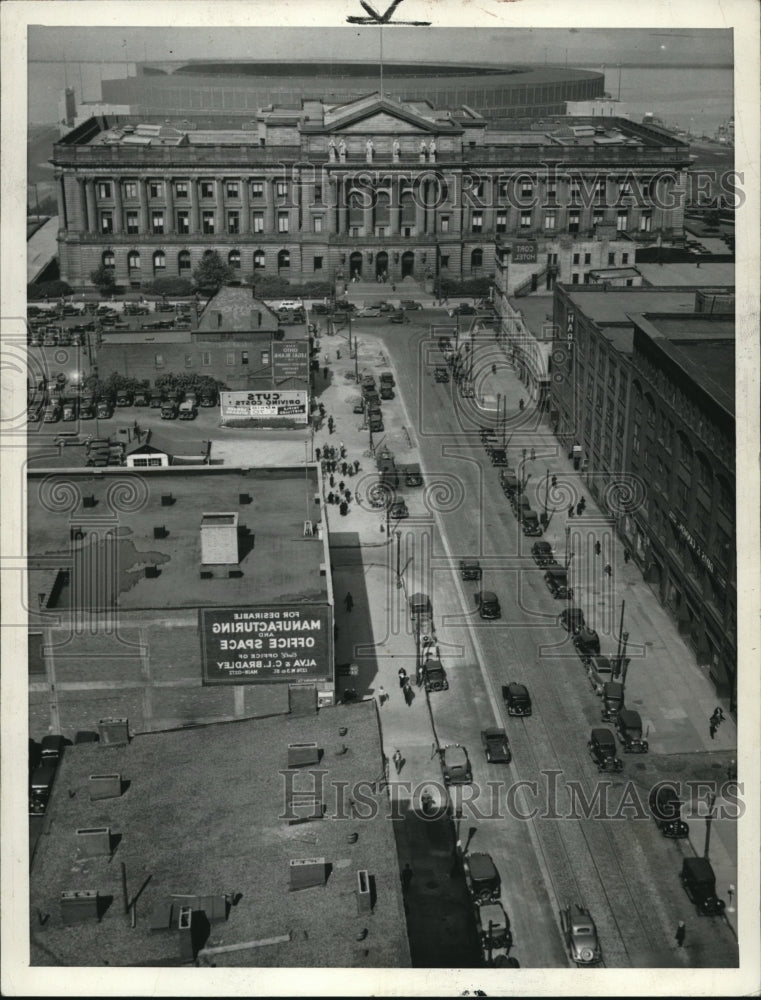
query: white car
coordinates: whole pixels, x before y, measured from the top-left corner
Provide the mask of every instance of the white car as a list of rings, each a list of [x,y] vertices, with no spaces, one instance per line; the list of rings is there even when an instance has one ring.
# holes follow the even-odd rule
[[[295,300],[281,300],[274,308],[281,310],[291,310],[303,308],[302,299],[297,299]]]

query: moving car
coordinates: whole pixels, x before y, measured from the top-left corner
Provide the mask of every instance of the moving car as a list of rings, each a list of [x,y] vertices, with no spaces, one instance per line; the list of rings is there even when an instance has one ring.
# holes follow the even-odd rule
[[[410,321],[403,309],[400,309],[391,314],[389,321],[395,324],[400,324],[409,323]]]
[[[481,741],[487,762],[492,763],[510,763],[511,759],[511,754],[509,742],[505,730],[498,728],[489,728],[481,731]]]
[[[610,730],[602,728],[596,728],[591,731],[590,738],[587,745],[592,759],[597,765],[599,772],[606,771],[622,771],[623,763],[616,755],[616,749],[614,737]]]
[[[546,541],[537,541],[532,545],[531,552],[533,558],[538,567],[542,567],[557,566],[557,562],[554,558],[551,544]]]
[[[420,466],[418,463],[410,463],[403,467],[405,480],[405,484],[410,487],[423,486],[423,479]]]
[[[301,299],[293,299],[289,300],[281,300],[276,307],[279,310],[292,310],[301,308],[303,304]]]
[[[520,518],[523,534],[531,536],[541,536],[543,533],[543,527],[540,522],[536,513],[532,510],[523,510]]]
[[[432,615],[432,606],[430,598],[426,593],[416,593],[409,596],[408,603],[411,617],[428,616]]]
[[[682,884],[689,898],[696,907],[699,915],[718,916],[722,914],[725,908],[725,902],[717,897],[715,887],[715,876],[712,866],[707,859],[699,857],[688,857],[683,860],[681,875]]]
[[[625,753],[648,753],[649,745],[647,740],[643,738],[643,732],[641,716],[638,711],[622,707],[619,711],[615,720],[615,727]]]
[[[479,560],[474,559],[462,559],[459,564],[461,578],[464,580],[480,580],[482,577],[482,571]]]
[[[475,902],[480,905],[486,903],[499,900],[501,892],[501,877],[489,853],[475,852],[464,855],[463,864],[466,884],[471,895]]]
[[[476,311],[475,307],[466,302],[462,302],[448,310],[448,316],[453,317],[459,315],[475,315]]]
[[[442,771],[445,784],[469,784],[472,780],[472,770],[466,748],[459,744],[448,744],[439,750]]]
[[[413,300],[406,300],[400,300],[400,309],[407,311],[422,310],[423,306],[420,302]]]
[[[682,803],[678,796],[676,789],[671,784],[659,784],[652,789],[649,796],[649,805],[654,820],[664,837],[672,839],[683,839],[689,835],[689,825],[681,819],[681,809]]]
[[[512,682],[502,686],[502,697],[509,716],[521,716],[526,717],[532,715],[532,703],[528,690],[525,685],[517,682]]]
[[[371,318],[380,318],[382,315],[382,310],[377,306],[367,306],[358,310],[356,314],[356,319]]]
[[[577,652],[583,663],[587,664],[592,656],[600,655],[600,642],[598,634],[595,630],[583,625],[574,636],[572,641]]]
[[[591,966],[601,961],[601,950],[595,924],[588,910],[580,905],[566,906],[560,913],[560,918],[562,931],[571,959],[578,965]]]
[[[501,610],[497,596],[494,592],[488,591],[479,591],[474,595],[476,606],[479,611],[479,615],[482,619],[493,620],[501,618]]]
[[[607,722],[615,722],[618,716],[619,712],[624,706],[624,690],[623,686],[620,682],[612,681],[604,682],[602,692],[603,706],[601,712],[602,721]]]
[[[570,599],[573,595],[573,589],[568,586],[568,578],[566,569],[557,566],[551,567],[545,572],[544,578],[548,589],[555,599]]]
[[[397,500],[392,503],[389,509],[389,517],[393,519],[401,519],[409,517],[409,511],[404,500]]]

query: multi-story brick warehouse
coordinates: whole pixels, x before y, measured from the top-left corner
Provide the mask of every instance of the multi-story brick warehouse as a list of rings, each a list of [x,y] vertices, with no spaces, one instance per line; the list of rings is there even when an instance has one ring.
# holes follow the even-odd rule
[[[494,272],[496,235],[528,241],[551,233],[586,238],[601,226],[621,237],[653,239],[682,234],[683,213],[679,196],[689,159],[687,146],[654,128],[623,121],[560,119],[549,123],[488,120],[469,109],[436,111],[425,101],[401,103],[371,95],[346,105],[332,107],[318,101],[304,101],[299,108],[270,108],[251,118],[183,120],[160,124],[123,116],[92,117],[53,147],[59,197],[61,277],[76,286],[89,283],[89,274],[102,263],[113,270],[118,283],[137,287],[159,276],[190,276],[206,251],[217,249],[244,281],[259,275],[278,275],[295,281],[385,277],[389,279],[486,276]]]

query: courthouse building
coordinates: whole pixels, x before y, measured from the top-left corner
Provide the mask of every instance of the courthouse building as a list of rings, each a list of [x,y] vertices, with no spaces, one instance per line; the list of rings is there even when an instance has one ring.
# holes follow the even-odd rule
[[[512,255],[522,280],[530,279],[534,262],[548,240],[594,240],[597,233],[650,242],[682,235],[683,211],[679,195],[689,161],[689,146],[655,128],[622,120],[486,118],[467,106],[437,109],[426,100],[401,101],[372,94],[339,106],[305,99],[298,106],[266,108],[253,115],[162,119],[117,115],[96,115],[56,143],[53,158],[59,198],[59,250],[61,277],[76,287],[90,284],[90,273],[102,264],[112,270],[118,284],[139,288],[160,276],[190,276],[206,252],[216,249],[242,279],[275,274],[293,281],[377,280],[489,277],[495,272],[496,238]]]

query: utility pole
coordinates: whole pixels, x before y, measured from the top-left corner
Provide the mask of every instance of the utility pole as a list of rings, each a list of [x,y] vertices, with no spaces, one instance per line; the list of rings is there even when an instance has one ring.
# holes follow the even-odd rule
[[[709,861],[709,850],[710,844],[711,826],[714,816],[714,811],[716,798],[716,794],[712,793],[710,796],[710,803],[708,816],[706,818],[706,827],[704,847],[704,859]]]
[[[545,494],[544,509],[543,522],[545,529],[549,523],[548,504],[549,480],[550,473],[549,469],[546,470],[545,489]]]
[[[565,530],[565,550],[564,567],[567,571],[569,567],[570,563],[569,550],[569,544],[570,532],[571,530],[570,525],[566,525]]]
[[[400,565],[400,545],[401,533],[400,529],[395,531],[396,541],[396,583],[397,589],[401,589],[402,583]]]
[[[618,635],[617,654],[618,668],[619,674],[621,669],[622,653],[622,645],[623,629],[624,615],[625,601],[622,601],[620,623]]]

